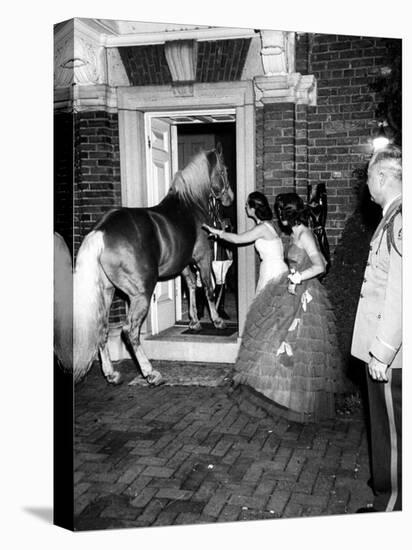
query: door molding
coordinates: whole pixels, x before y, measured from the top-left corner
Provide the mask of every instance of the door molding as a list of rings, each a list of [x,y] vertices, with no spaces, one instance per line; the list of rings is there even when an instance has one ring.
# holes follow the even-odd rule
[[[254,85],[250,80],[231,82],[193,84],[190,95],[180,96],[172,85],[159,86],[121,87],[117,89],[119,115],[119,132],[121,175],[122,204],[128,207],[147,206],[146,187],[143,183],[146,176],[146,145],[144,114],[150,112],[170,112],[179,113],[183,111],[234,109],[236,114],[236,154],[237,180],[236,184],[238,232],[247,231],[247,218],[244,212],[244,207],[248,194],[255,190],[256,152],[255,103]],[[255,293],[255,261],[253,247],[238,248],[238,265],[239,333],[243,328],[247,312]]]

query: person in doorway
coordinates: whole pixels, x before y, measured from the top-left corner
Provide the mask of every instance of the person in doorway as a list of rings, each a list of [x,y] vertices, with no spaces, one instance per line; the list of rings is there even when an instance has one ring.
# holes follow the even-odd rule
[[[261,260],[258,283],[256,289],[256,295],[260,292],[270,280],[279,278],[287,273],[287,266],[284,261],[282,241],[272,223],[273,213],[264,194],[256,191],[249,194],[246,202],[245,209],[247,216],[253,220],[255,224],[253,228],[243,233],[239,234],[227,232],[223,229],[218,229],[204,224],[203,227],[211,234],[216,236],[223,241],[237,245],[254,243]]]
[[[231,316],[225,311],[226,283],[228,272],[233,263],[233,253],[231,249],[225,246],[223,242],[218,240],[213,247],[213,257],[212,266],[215,277],[216,284],[215,289],[215,296],[217,311],[221,318],[225,320],[229,320]],[[233,229],[229,218],[223,218],[220,223],[221,228],[225,231]]]
[[[289,266],[285,263],[282,242],[272,225],[265,222],[273,236],[261,242],[259,237],[254,242],[262,258],[257,294],[249,309],[236,362],[233,384],[241,401],[247,400],[255,406],[300,422],[313,421],[333,417],[335,413],[335,394],[344,392],[346,387],[337,342],[333,312],[324,288],[316,278],[324,272],[326,263],[310,230],[307,226],[307,211],[301,198],[295,193],[277,195],[275,206],[280,225],[290,234],[291,242],[287,255]],[[256,230],[262,223],[253,202],[248,199],[247,212],[256,222],[256,227],[249,232],[239,235],[214,232],[221,238],[237,244],[250,241],[256,234]]]
[[[393,145],[374,153],[369,163],[367,183],[372,201],[383,208],[383,216],[372,238],[355,320],[351,354],[365,363],[368,394],[368,406],[370,418],[370,446],[372,475],[371,480],[375,496],[373,504],[358,510],[358,512],[370,512],[402,510],[402,413],[401,408],[402,386],[402,157],[401,150]]]
[[[226,280],[227,275],[230,268],[233,263],[233,252],[221,241],[216,239],[212,245],[212,266],[215,282],[214,297],[218,314],[222,319],[227,320],[231,318],[225,310]],[[221,212],[221,202],[212,197],[209,203],[209,210],[213,223],[213,230],[225,230],[233,228],[229,218],[223,218]],[[196,307],[199,320],[203,317],[207,302],[199,271],[196,269]]]

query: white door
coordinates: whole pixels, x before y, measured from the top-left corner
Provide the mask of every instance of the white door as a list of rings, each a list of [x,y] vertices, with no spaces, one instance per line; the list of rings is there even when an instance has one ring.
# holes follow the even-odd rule
[[[161,119],[148,117],[146,126],[147,132],[147,153],[148,157],[147,168],[147,187],[148,206],[153,206],[159,203],[168,192],[173,176],[177,169],[177,132],[176,127]],[[180,291],[180,285],[176,279],[157,283],[155,288],[148,317],[149,326],[152,334],[156,334],[174,325],[179,316],[180,302],[180,297],[176,298],[176,291]]]

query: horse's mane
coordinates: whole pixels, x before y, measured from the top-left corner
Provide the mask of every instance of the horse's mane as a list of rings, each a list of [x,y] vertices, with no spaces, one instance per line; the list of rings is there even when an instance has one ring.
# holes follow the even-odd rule
[[[170,189],[178,195],[185,204],[192,205],[207,213],[207,206],[211,188],[209,170],[209,163],[206,151],[201,151],[192,158],[182,171],[177,172],[171,184]]]

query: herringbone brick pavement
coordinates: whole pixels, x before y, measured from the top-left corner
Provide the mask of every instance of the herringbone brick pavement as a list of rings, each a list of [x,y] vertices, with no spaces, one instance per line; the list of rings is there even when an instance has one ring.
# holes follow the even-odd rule
[[[300,425],[238,406],[229,396],[227,384],[216,387],[186,386],[130,387],[125,383],[119,386],[108,385],[96,365],[76,389],[75,402],[75,528],[79,530],[206,523],[353,513],[359,507],[371,501],[372,495],[367,485],[369,469],[365,427],[361,409],[318,424]],[[127,382],[136,374],[126,361],[119,366]]]

